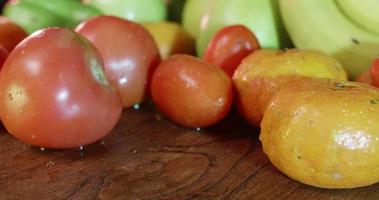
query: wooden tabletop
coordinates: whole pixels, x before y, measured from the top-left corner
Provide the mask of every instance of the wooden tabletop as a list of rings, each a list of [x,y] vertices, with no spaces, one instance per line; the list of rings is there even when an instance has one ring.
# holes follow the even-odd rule
[[[314,199],[325,200],[329,199],[338,200],[379,200],[379,184],[368,187],[346,190],[334,190],[320,189],[302,184],[288,178],[273,167],[263,152],[258,137],[258,131],[251,129],[239,119],[237,115],[232,114],[216,126],[205,129],[199,132],[177,126],[156,113],[152,106],[146,106],[139,110],[125,110],[120,121],[111,134],[98,143],[87,146],[82,150],[78,149],[68,150],[44,150],[24,144],[10,136],[2,127],[0,134],[0,199],[155,199],[264,199],[287,200]]]

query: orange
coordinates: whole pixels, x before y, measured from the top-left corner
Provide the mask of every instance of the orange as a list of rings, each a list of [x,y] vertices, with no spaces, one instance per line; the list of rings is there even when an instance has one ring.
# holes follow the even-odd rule
[[[379,90],[364,84],[352,82],[341,82],[329,80],[315,80],[302,86],[290,86],[279,91],[271,100],[266,110],[262,121],[260,138],[264,151],[275,167],[290,177],[303,183],[322,188],[352,188],[365,186],[379,182],[379,122]]]
[[[244,59],[235,72],[233,76],[233,81],[235,85],[237,94],[236,100],[238,109],[247,122],[254,127],[259,127],[264,112],[269,101],[279,90],[287,85],[304,79],[304,77],[311,77],[328,78],[347,81],[347,75],[340,63],[332,57],[316,50],[289,50],[285,51],[273,50],[257,50]]]

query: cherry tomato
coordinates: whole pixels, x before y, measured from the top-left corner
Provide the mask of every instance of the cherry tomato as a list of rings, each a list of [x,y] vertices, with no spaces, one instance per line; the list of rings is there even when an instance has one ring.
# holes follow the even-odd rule
[[[204,61],[189,55],[174,55],[159,65],[153,75],[151,87],[152,96],[153,100],[161,112],[171,120],[181,125],[189,127],[197,128],[211,125],[221,120],[229,112],[232,102],[232,83],[227,74],[217,67]]]
[[[374,61],[370,69],[370,72],[372,81],[372,85],[376,87],[379,87],[379,55]]]
[[[4,47],[0,45],[0,69],[7,58],[9,53],[7,49]]]
[[[110,85],[103,72],[103,62],[97,50],[84,38],[72,31],[60,28],[49,28],[34,33],[19,44],[10,54],[3,66],[0,76],[0,117],[7,130],[15,137],[29,144],[47,148],[71,148],[92,143],[100,139],[110,132],[117,122],[120,116],[122,108],[121,100],[117,90]]]
[[[242,25],[234,25],[230,26],[227,26],[218,31],[213,37],[207,47],[204,57],[205,60],[220,67],[231,77],[232,77],[235,70],[241,62],[243,58],[250,54],[254,51],[260,48],[259,42],[253,33],[246,27]]]
[[[22,28],[10,21],[6,18],[2,16],[0,16],[0,44],[8,50],[8,52],[11,52],[16,45],[26,37],[27,37],[27,34]]]
[[[370,69],[369,69],[365,71],[357,77],[355,81],[357,82],[364,83],[369,85],[373,85],[371,74]]]
[[[142,102],[147,93],[148,85],[152,73],[160,61],[160,57],[159,50],[153,38],[144,27],[138,24],[120,18],[108,16],[99,16],[84,22],[77,27],[76,31],[84,36],[95,45],[103,57],[105,64],[105,72],[110,79],[117,87],[122,97],[124,107],[128,107]]]

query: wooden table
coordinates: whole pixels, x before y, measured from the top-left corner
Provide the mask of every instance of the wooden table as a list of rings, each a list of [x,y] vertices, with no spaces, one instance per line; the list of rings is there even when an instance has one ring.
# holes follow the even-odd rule
[[[329,190],[310,187],[290,179],[274,168],[264,154],[257,136],[259,132],[251,129],[239,119],[237,115],[233,114],[217,125],[198,132],[177,126],[156,113],[151,105],[139,110],[128,110],[124,112],[120,121],[114,131],[102,141],[86,147],[82,150],[78,149],[68,150],[47,150],[43,151],[38,148],[27,145],[13,138],[2,128],[0,134],[0,199],[143,199],[266,199],[285,200],[315,199],[324,200],[328,199],[339,200],[379,200],[379,184],[369,187],[347,190]]]

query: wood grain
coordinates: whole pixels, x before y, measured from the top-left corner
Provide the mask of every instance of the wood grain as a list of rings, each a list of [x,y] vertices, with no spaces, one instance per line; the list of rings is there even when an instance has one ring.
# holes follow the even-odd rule
[[[48,150],[42,151],[38,148],[27,145],[13,138],[2,127],[0,133],[0,199],[182,199],[262,199],[289,200],[310,199],[323,200],[327,199],[340,200],[374,200],[379,199],[379,184],[368,187],[348,190],[329,190],[310,187],[290,179],[278,171],[272,166],[263,152],[258,137],[258,131],[250,129],[237,115],[233,114],[217,125],[200,131],[191,130],[177,126],[156,113],[150,105],[138,110],[128,110],[124,112],[120,121],[112,133],[97,143],[87,146],[82,150],[78,149],[66,150]]]

